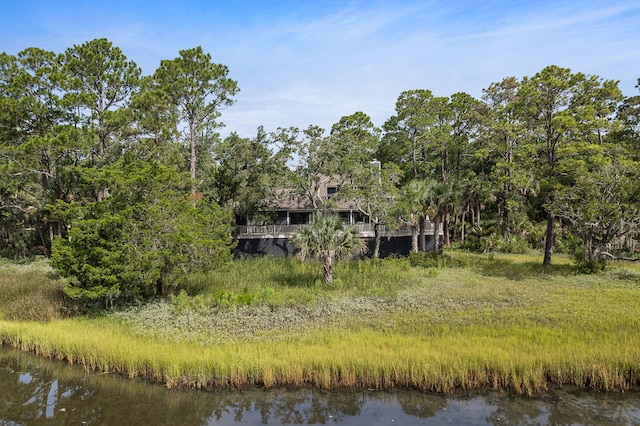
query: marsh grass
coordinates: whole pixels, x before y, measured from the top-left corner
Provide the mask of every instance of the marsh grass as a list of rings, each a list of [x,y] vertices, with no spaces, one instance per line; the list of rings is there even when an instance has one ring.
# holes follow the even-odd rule
[[[55,279],[52,271],[45,260],[41,260],[28,264],[20,264],[4,259],[0,259],[0,316],[11,320],[49,321],[54,319],[67,317],[74,312],[71,301],[66,298],[61,283]]]
[[[437,275],[424,268],[411,268],[406,260],[338,262],[336,283],[330,286],[319,285],[320,271],[315,264],[276,259],[248,259],[227,270],[196,278],[172,299],[92,318],[53,319],[47,323],[8,320],[0,321],[0,337],[5,344],[85,366],[91,370],[148,378],[171,387],[315,386],[326,389],[406,387],[443,392],[481,388],[508,389],[515,393],[531,394],[562,385],[621,390],[640,385],[640,271],[634,265],[616,264],[600,275],[578,275],[568,261],[547,269],[535,266],[532,256],[481,256],[455,252],[465,266],[437,269]],[[17,273],[13,270],[0,270],[0,275]],[[49,279],[48,285],[55,287],[58,282]],[[6,292],[9,286],[1,285],[0,292]]]

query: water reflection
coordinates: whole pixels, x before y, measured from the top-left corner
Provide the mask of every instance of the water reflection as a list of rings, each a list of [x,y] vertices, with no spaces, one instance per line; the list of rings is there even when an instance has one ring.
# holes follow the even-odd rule
[[[359,425],[456,424],[532,425],[537,424],[578,425],[640,424],[640,394],[634,391],[626,394],[576,391],[555,391],[537,398],[516,397],[506,393],[446,396],[408,391],[382,392],[324,392],[313,390],[229,390],[212,392],[167,390],[160,386],[106,374],[102,375],[86,373],[83,369],[40,359],[30,355],[0,347],[0,425],[65,424],[82,425],[154,425],[327,424]]]

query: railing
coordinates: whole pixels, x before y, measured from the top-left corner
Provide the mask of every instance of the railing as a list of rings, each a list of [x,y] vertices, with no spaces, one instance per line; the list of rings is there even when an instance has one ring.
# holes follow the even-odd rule
[[[277,235],[288,236],[295,232],[302,227],[308,226],[304,224],[299,224],[297,225],[241,225],[237,226],[237,233],[239,237],[256,237],[270,235]],[[410,235],[410,228],[407,226],[403,226],[393,229],[385,225],[380,225],[380,231],[382,235],[389,234],[395,234]],[[374,232],[374,225],[369,223],[358,223],[351,226],[355,226],[361,234],[369,234],[372,236]],[[425,229],[425,233],[428,235],[433,234],[433,224],[428,224]]]
[[[264,235],[269,234],[273,235],[278,234],[289,234],[293,233],[305,225],[242,225],[237,227],[239,235]]]

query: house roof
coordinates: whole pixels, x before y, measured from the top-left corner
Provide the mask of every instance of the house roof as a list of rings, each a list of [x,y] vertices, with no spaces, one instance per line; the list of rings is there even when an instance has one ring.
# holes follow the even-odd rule
[[[310,185],[310,195],[301,195],[295,192],[291,189],[283,189],[278,191],[275,199],[271,200],[270,204],[278,209],[289,210],[314,210],[314,204],[311,197],[313,196],[317,205],[330,208],[336,210],[351,210],[356,209],[356,205],[353,201],[332,199],[329,188],[340,188],[341,182],[339,179],[320,176],[315,185]]]

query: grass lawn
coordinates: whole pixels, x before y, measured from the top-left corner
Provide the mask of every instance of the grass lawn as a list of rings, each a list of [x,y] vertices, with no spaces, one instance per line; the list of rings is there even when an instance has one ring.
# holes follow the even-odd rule
[[[555,255],[553,267],[542,268],[540,256],[486,255],[452,252],[447,267],[435,268],[411,267],[407,259],[338,262],[334,282],[329,287],[320,283],[320,265],[289,259],[251,259],[237,261],[226,270],[193,277],[170,298],[131,308],[88,315],[77,315],[45,261],[27,265],[0,263],[0,338],[4,344],[86,366],[93,370],[145,377],[170,387],[315,386],[323,388],[377,388],[406,387],[443,392],[488,387],[529,394],[563,384],[623,391],[640,383],[640,264],[612,263],[603,274],[577,275],[569,259]]]

